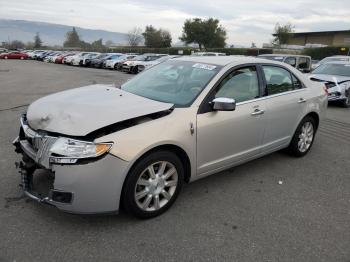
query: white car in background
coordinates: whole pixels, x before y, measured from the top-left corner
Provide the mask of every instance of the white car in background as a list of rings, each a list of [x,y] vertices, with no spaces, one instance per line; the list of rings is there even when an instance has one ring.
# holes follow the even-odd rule
[[[156,60],[148,61],[141,62],[138,66],[138,72],[141,72],[146,70],[154,66],[164,62],[170,59],[178,57],[177,55],[171,55],[173,56],[168,55],[170,56],[164,56],[157,59]]]
[[[131,60],[137,56],[136,54],[124,54],[115,59],[110,60],[106,60],[105,63],[105,68],[112,69],[116,69],[116,70],[120,69],[120,68],[125,61]]]
[[[71,64],[74,66],[79,66],[85,65],[86,58],[87,59],[92,59],[101,54],[97,52],[83,52],[76,55],[72,58]]]
[[[160,57],[169,56],[166,54],[142,54],[144,55],[136,56],[134,59],[124,62],[122,66],[122,71],[124,72],[137,74],[139,71],[139,67],[145,67],[146,64],[150,62],[162,58]]]
[[[327,57],[319,61],[319,62],[312,65],[312,69],[316,69],[319,66],[326,63],[331,62],[341,61],[346,62],[350,62],[350,56],[337,55],[333,56]]]
[[[328,95],[328,101],[333,101],[341,103],[342,107],[349,108],[350,106],[350,62],[344,61],[333,61],[335,62],[330,62],[322,64],[313,71],[311,77],[310,75],[310,80],[324,83],[327,89]]]
[[[90,52],[80,52],[76,54],[75,55],[66,57],[66,59],[64,61],[65,64],[72,65],[73,61],[74,60],[81,56],[85,55],[83,54],[87,54]]]

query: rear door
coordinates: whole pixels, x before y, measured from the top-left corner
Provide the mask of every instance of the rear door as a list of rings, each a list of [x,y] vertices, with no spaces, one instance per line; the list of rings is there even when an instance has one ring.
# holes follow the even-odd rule
[[[267,123],[264,137],[262,150],[266,152],[273,151],[288,145],[301,118],[306,110],[307,95],[307,91],[305,87],[297,77],[284,67],[277,65],[262,65],[261,69],[264,79],[265,86],[266,116]]]

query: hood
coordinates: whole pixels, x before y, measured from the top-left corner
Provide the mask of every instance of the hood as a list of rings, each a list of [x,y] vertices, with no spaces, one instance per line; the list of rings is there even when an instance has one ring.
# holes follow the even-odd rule
[[[44,97],[32,103],[29,107],[27,113],[27,120],[30,127],[35,130],[41,130],[73,136],[84,136],[98,129],[123,121],[167,110],[173,107],[173,104],[163,103],[129,93],[113,86],[103,85],[93,85],[84,87],[77,88],[61,92]]]
[[[321,74],[312,74],[308,77],[312,80],[312,78],[319,80],[330,82],[334,82],[337,81],[337,83],[340,83],[344,81],[350,80],[350,77],[344,76],[333,75]]]

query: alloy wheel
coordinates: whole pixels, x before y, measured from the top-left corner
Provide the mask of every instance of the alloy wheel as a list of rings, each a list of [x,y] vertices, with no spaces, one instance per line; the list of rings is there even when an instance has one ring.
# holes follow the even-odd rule
[[[160,209],[166,205],[170,201],[174,194],[176,190],[178,183],[178,173],[174,165],[167,161],[160,161],[150,165],[142,172],[137,181],[135,189],[134,198],[139,208],[145,211],[155,211]]]
[[[299,151],[303,153],[307,151],[310,147],[312,143],[314,136],[314,128],[312,123],[310,122],[305,122],[302,127],[299,136],[298,147]]]

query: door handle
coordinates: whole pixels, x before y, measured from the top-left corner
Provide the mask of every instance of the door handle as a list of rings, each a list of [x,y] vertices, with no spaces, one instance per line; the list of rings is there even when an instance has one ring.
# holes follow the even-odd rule
[[[298,102],[300,104],[301,103],[305,103],[307,101],[303,98],[300,98]]]
[[[250,114],[253,116],[255,116],[264,114],[265,111],[264,110],[256,109],[257,110],[253,110],[255,111]]]

